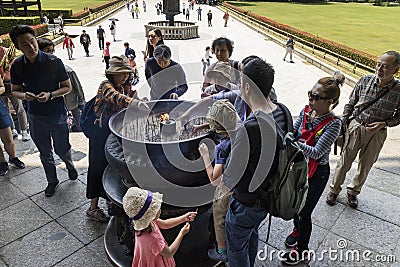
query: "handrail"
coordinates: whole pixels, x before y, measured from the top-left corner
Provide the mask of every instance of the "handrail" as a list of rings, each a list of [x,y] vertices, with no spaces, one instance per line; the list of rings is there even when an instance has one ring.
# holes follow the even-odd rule
[[[369,72],[375,72],[375,69],[358,62],[354,60],[341,55],[334,52],[318,45],[314,43],[295,36],[296,42],[302,44],[303,48],[306,46],[311,49],[313,54],[315,54],[315,50],[318,50],[324,53],[323,57],[325,60],[327,54],[332,56],[336,58],[336,65],[340,65],[341,61],[347,62],[353,66],[352,71],[355,75],[357,67],[358,68],[365,70]],[[242,19],[247,20],[256,24],[260,25],[265,28],[269,31],[271,30],[278,34],[283,38],[291,35],[291,34],[281,29],[279,29],[265,22],[256,19],[252,17],[233,8],[223,5],[223,8],[228,9],[236,15],[242,16]],[[284,42],[281,43],[284,45]]]

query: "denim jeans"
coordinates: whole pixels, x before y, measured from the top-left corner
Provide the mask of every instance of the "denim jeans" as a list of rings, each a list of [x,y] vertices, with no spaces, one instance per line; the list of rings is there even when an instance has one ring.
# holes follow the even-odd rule
[[[266,217],[267,213],[261,204],[261,201],[256,203],[253,207],[248,207],[242,204],[231,196],[230,203],[226,218],[226,229],[227,249],[229,266],[236,267],[249,267],[254,265],[258,249],[258,228],[260,224]]]
[[[330,173],[330,169],[329,165],[319,165],[314,175],[309,180],[309,187],[305,205],[299,214],[299,215],[294,218],[294,225],[299,232],[298,241],[298,245],[297,245],[300,250],[309,250],[308,246],[312,230],[312,222],[311,217],[312,213],[316,206],[324,190],[329,178]]]

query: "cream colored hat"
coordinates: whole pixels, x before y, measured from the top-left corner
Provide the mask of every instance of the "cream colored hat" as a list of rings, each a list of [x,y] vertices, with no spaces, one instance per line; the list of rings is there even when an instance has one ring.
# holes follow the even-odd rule
[[[210,76],[217,74],[217,73],[221,74],[227,79],[230,81],[231,81],[231,72],[232,68],[229,62],[217,62],[212,70],[208,71],[207,75],[210,79],[212,77]]]
[[[114,56],[110,59],[109,64],[109,68],[105,71],[107,75],[108,74],[115,74],[126,73],[130,73],[134,72],[134,69],[131,67],[130,66],[128,59],[124,56],[120,55],[122,56]]]
[[[234,106],[226,99],[222,100],[217,100],[210,108],[207,113],[206,118],[211,130],[217,132],[217,133],[234,131],[236,130],[239,119]]]
[[[136,187],[130,187],[123,198],[123,206],[124,210],[128,216],[132,219],[134,225],[134,229],[138,231],[142,230],[149,226],[156,216],[161,207],[163,195],[157,192],[156,193]]]

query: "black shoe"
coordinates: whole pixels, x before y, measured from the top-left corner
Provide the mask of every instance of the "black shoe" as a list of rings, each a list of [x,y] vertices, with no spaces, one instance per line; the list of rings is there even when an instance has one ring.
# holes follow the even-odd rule
[[[58,180],[57,182],[53,183],[48,183],[48,185],[45,190],[45,196],[48,197],[49,197],[53,196],[56,190],[56,189],[59,184]]]
[[[68,175],[70,180],[76,180],[78,177],[78,173],[76,169],[74,168],[72,169],[68,169]]]
[[[292,248],[296,246],[297,245],[297,241],[298,239],[299,233],[296,228],[293,228],[293,230],[291,234],[287,236],[287,237],[285,241],[285,246],[289,248]]]
[[[13,163],[16,167],[20,169],[24,169],[25,168],[25,164],[20,160],[18,159],[20,158],[16,157],[14,158],[9,160],[9,162]]]
[[[291,60],[290,63],[295,63],[295,62]]]
[[[0,175],[3,176],[7,174],[9,169],[8,162],[0,162]]]
[[[347,203],[350,207],[355,209],[356,208],[358,207],[358,203],[357,196],[349,194],[348,192],[347,194]]]

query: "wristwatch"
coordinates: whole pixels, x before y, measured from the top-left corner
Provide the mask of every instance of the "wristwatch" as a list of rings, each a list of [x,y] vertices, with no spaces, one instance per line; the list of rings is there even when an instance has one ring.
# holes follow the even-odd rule
[[[50,97],[49,98],[50,100],[54,98],[54,93],[52,92],[50,92]]]

